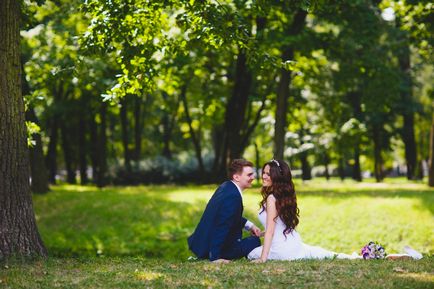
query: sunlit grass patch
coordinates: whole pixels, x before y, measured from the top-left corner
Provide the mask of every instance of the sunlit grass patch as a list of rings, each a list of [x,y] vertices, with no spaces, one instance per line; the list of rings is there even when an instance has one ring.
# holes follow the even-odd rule
[[[145,271],[139,272],[138,269],[135,273],[136,278],[140,280],[151,281],[159,278],[163,278],[164,276],[163,274],[155,272],[149,271]]]

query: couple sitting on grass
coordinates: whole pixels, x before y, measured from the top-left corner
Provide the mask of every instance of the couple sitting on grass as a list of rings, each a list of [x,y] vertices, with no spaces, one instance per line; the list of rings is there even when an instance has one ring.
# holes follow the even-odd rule
[[[242,159],[235,159],[228,168],[228,176],[231,180],[225,182],[218,188],[209,201],[199,223],[194,232],[188,239],[189,248],[199,259],[208,259],[213,262],[220,263],[227,263],[231,260],[246,257],[254,262],[262,263],[271,260],[323,259],[327,258],[350,259],[362,259],[363,257],[355,253],[351,255],[331,251],[315,246],[311,246],[303,243],[301,237],[295,229],[299,222],[299,212],[295,190],[290,169],[286,162],[279,160],[271,160],[264,165],[262,171],[262,200],[260,204],[259,219],[266,231],[262,233],[259,228],[242,216],[243,212],[242,194],[243,190],[250,187],[255,177],[252,163]],[[421,254],[407,247],[407,254],[387,255],[393,258],[422,258]],[[242,228],[251,232],[252,236],[242,239]],[[260,236],[264,236],[264,243],[261,247]]]

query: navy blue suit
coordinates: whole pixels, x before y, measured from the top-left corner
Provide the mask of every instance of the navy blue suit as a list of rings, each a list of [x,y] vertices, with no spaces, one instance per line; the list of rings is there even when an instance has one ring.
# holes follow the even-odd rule
[[[239,191],[234,183],[230,181],[226,181],[218,188],[209,201],[199,223],[194,232],[188,239],[188,244],[191,251],[200,259],[209,259],[213,261],[221,258],[226,259],[236,259],[247,255],[252,250],[260,245],[260,239],[254,236],[242,239],[242,230],[247,220],[242,217],[243,210],[242,199]]]

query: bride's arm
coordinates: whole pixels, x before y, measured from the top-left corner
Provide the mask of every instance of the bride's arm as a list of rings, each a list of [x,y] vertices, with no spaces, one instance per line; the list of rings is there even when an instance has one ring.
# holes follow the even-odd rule
[[[276,200],[274,196],[272,195],[267,196],[266,207],[267,216],[266,223],[266,229],[264,237],[264,243],[261,256],[259,260],[262,262],[266,262],[266,261],[268,257],[271,246],[272,241],[274,234],[276,222],[275,221],[276,216],[277,218]]]

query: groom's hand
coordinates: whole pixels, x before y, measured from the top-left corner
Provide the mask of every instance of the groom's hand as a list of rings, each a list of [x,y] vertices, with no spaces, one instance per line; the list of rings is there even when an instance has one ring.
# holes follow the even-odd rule
[[[224,259],[218,259],[211,262],[214,263],[224,263],[225,264],[230,263],[230,260]]]
[[[261,235],[261,231],[258,227],[257,228],[254,224],[250,230],[252,235],[257,236],[255,237],[260,237]]]

